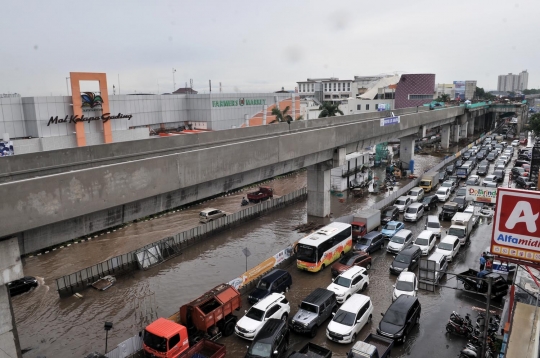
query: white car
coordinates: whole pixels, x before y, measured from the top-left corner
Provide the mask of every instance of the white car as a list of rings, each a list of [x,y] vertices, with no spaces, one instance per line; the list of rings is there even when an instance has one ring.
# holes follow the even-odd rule
[[[413,202],[422,202],[422,201],[424,197],[424,191],[422,188],[418,187],[413,187],[407,194],[407,196],[409,196]]]
[[[435,195],[436,195],[440,203],[441,202],[445,202],[449,199],[451,191],[452,190],[448,187],[442,187],[438,189]]]
[[[326,331],[327,338],[335,342],[347,344],[346,343],[355,342],[359,333],[365,325],[367,323],[372,320],[373,306],[370,297],[360,294],[355,294],[346,301],[338,310],[328,325]]]
[[[387,245],[387,252],[391,253],[396,254],[400,252],[404,249],[412,244],[413,239],[412,232],[406,229],[402,229],[395,234],[390,240]]]
[[[519,140],[513,140],[511,144],[514,148],[515,147],[519,146],[520,142],[519,144]]]
[[[413,203],[405,210],[404,215],[404,221],[418,221],[424,214],[424,205],[421,203]]]
[[[471,147],[470,151],[476,155],[478,153],[479,149],[477,146],[472,146],[474,147]]]
[[[461,243],[458,237],[453,235],[447,235],[441,240],[437,246],[436,253],[440,253],[446,256],[448,262],[453,260],[453,259],[458,253],[461,246]]]
[[[437,215],[428,215],[425,227],[425,229],[430,231],[433,232],[436,237],[439,238],[441,237],[441,226],[440,221]]]
[[[283,319],[285,322],[290,312],[290,304],[283,294],[273,293],[266,297],[247,310],[245,316],[238,321],[235,328],[235,333],[240,337],[249,340],[253,340],[266,321],[271,318]]]
[[[418,289],[418,280],[416,276],[413,272],[402,272],[398,277],[395,285],[393,285],[392,301],[395,301],[398,297],[402,295],[406,295],[416,297]]]
[[[508,164],[508,163],[510,160],[511,159],[507,156],[503,155],[499,157],[499,160],[504,161],[505,161],[506,164]]]
[[[366,268],[357,266],[353,266],[336,277],[333,281],[327,288],[328,290],[333,291],[336,295],[336,300],[340,305],[354,294],[360,291],[364,291],[369,285],[369,277]]]
[[[396,201],[393,206],[397,207],[400,212],[404,212],[412,203],[412,199],[410,197],[406,196],[400,196]]]
[[[482,186],[492,186],[487,184],[489,183],[494,183],[496,187],[497,182],[496,180],[496,176],[494,175],[489,175],[485,177],[482,182]]]
[[[432,231],[428,230],[423,230],[414,241],[414,245],[419,247],[422,251],[422,256],[427,256],[431,250],[432,250],[435,245],[436,239],[435,235]]]

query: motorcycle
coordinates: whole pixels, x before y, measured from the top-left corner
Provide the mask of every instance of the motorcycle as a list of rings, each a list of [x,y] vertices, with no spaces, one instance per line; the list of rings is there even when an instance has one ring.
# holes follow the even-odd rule
[[[249,201],[244,198],[243,197],[241,204],[241,206],[247,206],[249,203]]]
[[[468,313],[463,317],[462,317],[455,311],[454,310],[450,316],[450,320],[460,325],[464,325],[465,324],[473,326],[472,325],[472,321],[469,314]]]
[[[471,336],[473,329],[471,325],[465,324],[462,325],[454,322],[455,321],[449,320],[446,326],[446,331],[449,333],[467,337]]]

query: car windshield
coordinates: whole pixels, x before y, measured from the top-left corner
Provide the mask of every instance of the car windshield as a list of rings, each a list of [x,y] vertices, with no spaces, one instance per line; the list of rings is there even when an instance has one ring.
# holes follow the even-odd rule
[[[394,260],[397,262],[408,264],[410,263],[411,257],[409,255],[399,254],[399,256],[398,254]]]
[[[452,211],[456,209],[457,208],[453,205],[444,205],[443,208],[443,210],[448,210]]]
[[[466,194],[466,188],[460,188],[457,192],[457,194],[455,195],[460,196],[465,196]]]
[[[259,282],[257,286],[257,288],[264,289],[264,290],[268,289],[269,286],[267,282],[263,280],[259,281]]]
[[[271,357],[273,352],[272,351],[272,345],[268,343],[266,343],[256,342],[249,347],[248,353],[253,356],[262,357],[264,358]]]
[[[413,291],[414,287],[413,282],[407,281],[397,281],[396,285],[396,289],[400,291]]]
[[[354,313],[346,311],[339,309],[332,320],[337,323],[344,324],[342,325],[352,326],[355,322],[356,315]]]
[[[397,226],[396,224],[390,224],[390,223],[384,226],[385,231],[386,230],[394,230],[398,227]]]
[[[263,310],[258,309],[254,307],[251,307],[246,314],[246,317],[250,318],[257,321],[262,321],[263,318],[265,313]]]
[[[464,197],[455,197],[453,201],[459,204],[464,204],[466,201]]]
[[[402,199],[399,199],[396,201],[396,205],[405,205],[406,201],[407,200]]]
[[[166,352],[167,350],[167,339],[153,334],[145,330],[144,333],[143,340],[144,344],[150,348],[159,352]]]
[[[310,245],[298,244],[297,257],[298,260],[307,262],[314,263],[317,261],[316,248]]]
[[[418,238],[415,240],[415,244],[419,246],[428,246],[429,242],[428,239],[424,238]]]
[[[383,215],[386,217],[390,217],[393,216],[394,211],[392,210],[389,210],[385,211]]]
[[[427,225],[428,228],[440,228],[440,224],[439,222],[435,222],[431,221],[432,222],[428,222]]]
[[[338,276],[334,281],[334,283],[340,286],[346,287],[346,288],[350,287],[351,281],[351,279],[343,277],[344,276]]]
[[[488,167],[486,166],[480,166],[478,170],[479,171],[487,171]]]
[[[304,302],[303,301],[300,305],[300,309],[310,312],[314,313],[318,313],[318,308],[317,306],[310,303]]]
[[[406,195],[411,196],[417,196],[418,194],[418,192],[412,191],[411,191]]]
[[[464,229],[462,228],[451,227],[448,231],[448,235],[451,235],[459,237],[463,237],[464,235]]]
[[[418,209],[415,207],[409,207],[408,209],[407,207],[406,213],[416,213]]]
[[[353,265],[356,258],[356,257],[347,256],[343,256],[339,261],[339,263],[349,266]]]
[[[452,185],[451,183],[447,182],[443,182],[441,186],[442,187],[451,187]]]
[[[423,203],[429,203],[432,199],[432,197],[431,196],[427,196],[429,197],[425,197],[423,200]]]
[[[438,190],[437,193],[439,195],[446,195],[446,190]]]
[[[395,243],[402,244],[405,242],[405,238],[398,236],[393,236],[391,240],[390,241]]]
[[[405,325],[406,315],[404,312],[401,312],[396,310],[389,309],[385,314],[382,320],[384,322],[399,326]]]
[[[439,243],[438,248],[442,250],[452,251],[453,249],[453,244],[444,242],[440,242],[442,243]]]
[[[358,244],[363,245],[369,245],[371,243],[371,239],[365,238],[361,238],[358,242]]]

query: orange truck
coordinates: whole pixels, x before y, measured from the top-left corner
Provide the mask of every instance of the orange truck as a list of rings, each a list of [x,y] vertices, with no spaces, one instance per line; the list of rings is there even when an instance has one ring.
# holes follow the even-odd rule
[[[225,357],[225,346],[212,342],[223,336],[228,336],[234,333],[237,317],[233,314],[234,310],[238,311],[241,307],[241,297],[239,292],[232,286],[228,284],[221,284],[189,303],[182,306],[179,312],[168,319],[160,318],[149,325],[145,328],[143,338],[143,349],[146,357],[155,358],[185,358],[202,356],[210,358]]]

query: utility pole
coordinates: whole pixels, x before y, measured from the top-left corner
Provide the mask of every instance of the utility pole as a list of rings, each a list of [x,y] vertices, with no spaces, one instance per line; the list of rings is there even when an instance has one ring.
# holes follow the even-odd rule
[[[173,90],[172,92],[176,91],[175,79],[175,75],[176,69],[173,68],[172,70],[173,80]]]
[[[209,79],[209,91],[211,94],[212,90],[211,79],[210,81]]]
[[[490,320],[490,306],[492,287],[492,277],[488,277],[487,280],[488,285],[487,296],[486,310],[484,326],[483,338],[482,347],[482,353],[481,357],[485,357],[487,340],[488,336],[488,332]]]
[[[67,96],[69,96],[69,90],[68,81],[70,78],[71,77],[66,77],[66,84]]]

